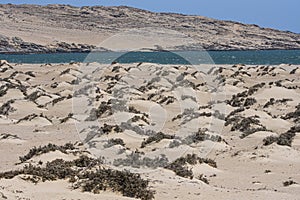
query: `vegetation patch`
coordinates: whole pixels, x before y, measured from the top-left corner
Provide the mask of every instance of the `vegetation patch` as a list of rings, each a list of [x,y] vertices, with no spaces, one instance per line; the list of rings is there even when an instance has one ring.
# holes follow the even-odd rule
[[[145,148],[148,144],[150,144],[154,142],[159,143],[161,140],[166,139],[173,139],[176,137],[174,136],[168,135],[161,132],[157,133],[154,135],[147,138],[147,140],[143,141],[141,145],[141,148]]]
[[[0,134],[0,140],[8,139],[12,138],[13,139],[22,139],[16,135],[8,134],[2,133],[4,134]]]
[[[2,115],[6,115],[6,116],[11,112],[15,111],[15,109],[10,105],[12,104],[16,101],[14,100],[9,100],[0,107],[0,114]]]
[[[102,191],[111,190],[114,192],[120,192],[123,196],[145,200],[153,200],[155,191],[148,189],[149,181],[142,179],[140,175],[125,171],[120,171],[109,169],[102,167],[102,160],[90,158],[86,156],[82,156],[74,161],[65,161],[61,159],[57,159],[51,162],[47,162],[45,167],[35,166],[31,164],[25,165],[23,169],[1,173],[0,174],[0,178],[11,179],[19,175],[25,175],[24,179],[36,183],[43,181],[52,181],[68,179],[74,190],[79,188],[84,192],[91,192],[97,194]]]
[[[113,114],[112,110],[112,106],[109,103],[105,102],[101,102],[100,106],[96,109],[94,107],[91,111],[89,117],[85,120],[88,121],[92,121],[96,120],[105,114],[108,116]]]
[[[291,186],[289,185],[297,184],[295,181],[291,180],[283,182],[283,186],[286,187]]]
[[[204,129],[199,129],[197,133],[193,133],[195,134],[189,136],[184,139],[183,144],[185,144],[189,145],[193,143],[197,143],[202,142],[208,140],[215,142],[220,142],[225,141],[221,136],[215,135],[206,134],[205,132],[208,130]]]
[[[132,152],[131,154],[127,155],[125,159],[122,159],[122,158],[114,160],[113,165],[118,167],[119,166],[129,166],[135,168],[146,167],[155,169],[159,167],[164,167],[168,164],[168,160],[165,155],[161,155],[160,157],[156,157],[153,159],[146,157],[142,157],[141,153],[137,152]]]
[[[294,119],[295,124],[296,123],[300,122],[300,104],[296,106],[296,110],[293,112],[289,113],[286,115],[282,117],[282,119],[287,120]]]
[[[263,141],[265,146],[271,145],[272,144],[276,142],[278,145],[287,146],[292,146],[292,144],[293,140],[296,135],[297,131],[299,134],[300,130],[300,126],[295,126],[291,128],[291,129],[284,133],[280,135],[278,136],[280,137],[272,136],[266,137]]]
[[[122,139],[118,138],[114,139],[110,139],[106,142],[108,143],[104,145],[104,148],[109,148],[116,145],[120,145],[124,147],[125,145],[124,141]]]
[[[176,175],[186,178],[190,178],[191,179],[193,178],[193,174],[192,170],[188,168],[187,164],[193,165],[206,163],[207,164],[215,168],[217,167],[217,165],[215,161],[211,159],[205,158],[201,158],[199,157],[195,154],[189,154],[185,157],[181,157],[177,159],[173,162],[164,167],[166,168],[173,171],[177,174]]]
[[[62,146],[60,146],[53,144],[49,143],[48,145],[44,146],[35,147],[31,148],[29,152],[24,156],[19,157],[19,158],[22,163],[28,160],[29,160],[35,156],[36,156],[47,153],[53,151],[57,151],[57,150],[63,153],[67,154],[67,150],[74,150],[75,148],[73,144],[72,143],[68,143]]]
[[[291,99],[282,99],[276,100],[273,98],[271,98],[263,107],[263,108],[267,108],[271,106],[279,103],[283,104],[288,102],[289,101],[294,101]]]
[[[243,134],[239,137],[242,139],[256,132],[261,131],[267,131],[267,128],[261,124],[260,125],[260,121],[257,119],[260,117],[256,116],[247,117],[237,116],[233,116],[235,117],[228,118],[225,124],[225,126],[232,125],[231,130],[232,131],[241,131]]]

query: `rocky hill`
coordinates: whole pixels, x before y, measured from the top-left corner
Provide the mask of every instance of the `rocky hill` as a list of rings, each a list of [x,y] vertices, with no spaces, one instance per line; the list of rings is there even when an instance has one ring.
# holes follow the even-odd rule
[[[67,5],[49,5],[45,6],[33,5],[18,5],[6,4],[0,6],[0,52],[5,53],[54,52],[76,52],[89,51],[97,47],[103,50],[99,44],[106,39],[118,33],[132,29],[149,27],[155,29],[163,28],[181,33],[193,39],[194,43],[170,43],[162,46],[169,50],[190,50],[198,49],[200,46],[208,50],[240,50],[273,49],[300,49],[300,34],[282,31],[266,28],[262,28],[256,25],[242,24],[237,22],[216,20],[200,16],[185,15],[172,13],[157,13],[139,9],[124,6],[116,7],[105,7],[101,6],[85,7],[75,7]]]

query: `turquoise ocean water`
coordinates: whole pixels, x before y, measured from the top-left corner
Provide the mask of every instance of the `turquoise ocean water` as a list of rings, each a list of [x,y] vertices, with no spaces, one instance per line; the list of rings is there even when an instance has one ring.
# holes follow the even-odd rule
[[[267,50],[265,51],[188,51],[166,52],[114,52],[104,52],[82,53],[65,53],[43,54],[28,54],[24,55],[4,54],[0,54],[0,59],[8,61],[12,63],[58,63],[81,62],[98,62],[107,64],[116,61],[120,63],[145,62],[164,64],[209,64],[213,63],[218,64],[239,64],[267,65],[288,64],[300,64],[300,50]]]

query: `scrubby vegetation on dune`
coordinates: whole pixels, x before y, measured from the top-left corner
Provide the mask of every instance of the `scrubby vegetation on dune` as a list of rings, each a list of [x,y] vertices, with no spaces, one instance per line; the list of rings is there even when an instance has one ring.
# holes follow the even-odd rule
[[[183,144],[185,144],[189,145],[193,143],[197,143],[202,142],[208,140],[215,142],[220,142],[225,141],[221,136],[215,135],[206,134],[205,132],[209,130],[206,129],[199,129],[198,132],[195,133],[187,137],[183,140]]]
[[[10,100],[5,103],[1,105],[3,106],[0,107],[0,115],[7,115],[11,112],[15,111],[15,109],[10,105],[12,104],[16,101],[14,100]]]
[[[147,138],[147,140],[143,141],[141,145],[141,148],[144,148],[147,147],[145,146],[154,142],[159,143],[161,140],[166,139],[173,139],[176,137],[174,136],[165,134],[161,132],[160,132],[158,133],[157,133],[154,135]]]
[[[106,113],[107,115],[111,115],[113,114],[112,110],[112,106],[109,103],[105,102],[101,102],[100,106],[96,109],[92,109],[90,113],[90,116],[85,120],[88,121],[92,121],[96,120]]]
[[[234,116],[227,118],[226,117],[226,121],[225,126],[232,125],[231,130],[232,131],[241,131],[242,133],[243,134],[239,137],[242,139],[256,132],[261,131],[267,131],[267,128],[261,124],[258,116],[245,117],[241,116]]]
[[[289,113],[286,115],[281,117],[282,119],[287,120],[294,119],[295,124],[296,123],[300,122],[300,105],[299,103],[296,107],[296,110],[293,112]]]
[[[36,156],[47,153],[53,151],[61,151],[63,153],[67,153],[67,150],[74,150],[75,148],[75,147],[72,143],[68,143],[64,145],[60,146],[53,144],[49,143],[48,145],[44,146],[35,147],[31,148],[29,152],[24,156],[20,156],[19,158],[21,162],[25,162],[25,161],[29,160],[35,156]]]
[[[193,165],[205,163],[211,166],[212,167],[217,168],[217,165],[215,161],[211,159],[205,158],[201,158],[199,157],[195,154],[189,154],[185,156],[187,157],[181,157],[177,159],[173,162],[164,167],[166,168],[173,171],[177,174],[176,175],[186,178],[191,178],[191,180],[194,176],[192,170],[188,168],[187,164]],[[208,183],[208,180],[204,181],[204,182]]]
[[[254,105],[257,101],[252,97],[248,97],[250,96],[257,92],[259,89],[264,87],[265,85],[265,83],[259,83],[261,84],[257,84],[251,87],[247,90],[245,91],[232,96],[231,100],[227,100],[227,104],[228,104],[234,107],[241,107],[245,106],[245,107]]]
[[[164,155],[159,156],[161,157],[150,158],[146,157],[142,157],[142,153],[138,152],[132,152],[131,154],[127,155],[127,157],[123,159],[122,158],[114,160],[113,165],[116,166],[129,166],[134,168],[138,168],[145,167],[152,168],[154,169],[160,167],[165,167],[168,163],[169,162],[166,156]]]
[[[286,187],[291,186],[289,185],[297,184],[295,181],[291,180],[283,182],[283,186]]]
[[[210,112],[203,112],[201,113],[197,112],[193,109],[185,109],[183,113],[178,115],[171,120],[174,121],[180,119],[182,120],[181,125],[183,125],[189,122],[194,119],[196,119],[200,117],[212,117],[213,114]]]
[[[16,139],[22,139],[16,135],[9,134],[3,133],[1,134],[0,135],[0,140],[7,139],[11,139],[9,138]]]
[[[119,138],[113,139],[115,138],[111,139],[110,139],[106,142],[108,143],[104,145],[104,148],[109,148],[113,146],[118,145],[125,146],[125,144],[123,140]]]
[[[277,137],[278,136],[270,136],[266,137],[263,141],[264,145],[267,146],[272,144],[276,142],[278,145],[287,146],[292,146],[292,144],[293,140],[296,135],[296,133],[300,133],[300,126],[295,126],[288,130],[287,132],[283,133]]]
[[[272,98],[262,107],[264,108],[268,108],[268,107],[278,103],[282,103],[283,104],[288,102],[289,101],[294,101],[291,99],[285,99],[287,98],[276,100],[273,98]]]
[[[91,192],[97,194],[102,191],[111,190],[114,192],[120,192],[123,196],[145,200],[150,200],[154,198],[155,191],[148,189],[149,181],[142,179],[140,175],[125,171],[120,171],[109,169],[102,167],[102,160],[90,158],[86,156],[82,156],[74,161],[65,161],[61,159],[57,159],[51,162],[47,162],[45,167],[31,165],[25,165],[23,169],[1,173],[0,174],[0,178],[11,179],[19,175],[25,175],[21,178],[36,183],[43,181],[53,181],[65,179],[72,183],[72,187],[75,189],[81,188],[83,192]]]

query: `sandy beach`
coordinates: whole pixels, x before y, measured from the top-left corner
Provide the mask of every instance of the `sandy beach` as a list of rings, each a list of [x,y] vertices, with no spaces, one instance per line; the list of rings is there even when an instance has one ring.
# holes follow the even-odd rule
[[[1,61],[0,66],[0,131],[0,199],[24,199],[37,200],[47,197],[46,199],[101,199],[105,200],[122,199],[242,199],[299,199],[300,191],[300,125],[300,66],[292,65],[265,66],[237,65],[208,65],[190,66],[143,63],[105,65],[96,63],[44,64],[15,64]],[[102,179],[97,181],[94,173],[98,173]],[[127,192],[132,191],[131,196]]]

